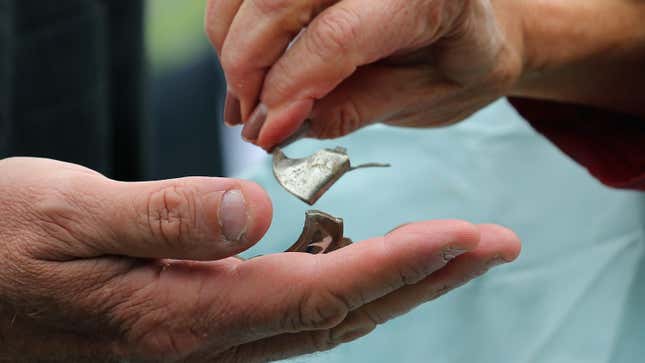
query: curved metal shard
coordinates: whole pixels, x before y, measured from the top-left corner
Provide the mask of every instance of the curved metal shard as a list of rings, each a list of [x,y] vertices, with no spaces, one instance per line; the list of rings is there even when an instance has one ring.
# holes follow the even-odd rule
[[[297,242],[284,252],[300,252],[314,254],[325,254],[342,248],[351,244],[351,240],[343,237],[343,231],[344,227],[342,219],[334,217],[324,212],[314,210],[306,212],[306,218],[304,227],[302,233]]]
[[[280,148],[276,148],[273,153],[273,171],[275,176],[278,181],[286,190],[306,203],[312,205],[339,179],[347,172],[360,168],[375,167],[389,167],[389,164],[383,164],[373,163],[352,167],[346,149],[341,147],[333,149],[324,149],[307,158],[291,159],[284,154]]]
[[[334,217],[321,211],[312,210],[306,212],[306,218],[302,233],[296,242],[288,249],[284,252],[294,252],[314,254],[326,254],[342,248],[352,244],[352,240],[343,236],[344,224],[342,219]],[[246,261],[246,259],[240,256],[233,256],[242,261]],[[253,257],[261,257],[261,255]]]

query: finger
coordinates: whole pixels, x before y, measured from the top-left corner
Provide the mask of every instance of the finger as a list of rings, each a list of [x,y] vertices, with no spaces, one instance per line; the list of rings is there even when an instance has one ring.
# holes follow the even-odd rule
[[[271,218],[271,203],[265,192],[254,183],[224,178],[188,178],[155,182],[135,183],[116,182],[100,177],[75,177],[68,180],[61,198],[52,198],[40,204],[40,211],[50,219],[50,224],[66,232],[70,242],[63,246],[66,253],[75,255],[70,257],[93,257],[103,255],[117,255],[147,258],[164,258],[202,260],[214,260],[234,255],[246,249],[259,240],[267,229]]]
[[[318,100],[308,118],[307,137],[324,139],[341,137],[368,125],[379,122],[402,127],[441,127],[463,120],[477,110],[492,102],[499,96],[495,93],[482,93],[465,87],[442,76],[432,69],[425,66],[409,67],[404,68],[385,65],[370,65],[361,68],[321,100]],[[278,145],[282,143],[281,138],[292,127],[287,119],[277,119],[274,123],[265,125],[262,131],[267,140],[277,140]]]
[[[498,265],[514,261],[520,255],[521,243],[516,234],[505,228],[495,225],[479,225],[481,236],[479,246],[474,250],[459,256],[445,267],[416,284],[410,285],[371,303],[364,306],[351,314],[354,314],[333,330],[333,336],[361,336],[351,332],[369,332],[377,326],[406,313],[422,304],[435,299],[451,291],[484,274],[490,269]]]
[[[515,260],[519,254],[521,246],[518,237],[507,229],[492,225],[477,226],[481,232],[481,239],[477,248],[458,257],[442,269],[434,273],[419,283],[405,287],[349,313],[343,322],[334,328],[291,334],[283,334],[243,345],[235,349],[236,357],[246,362],[257,362],[265,360],[278,360],[332,349],[341,344],[353,341],[370,333],[378,326],[398,316],[408,312],[419,305],[434,299],[478,276],[497,265]]]
[[[286,253],[255,258],[244,262],[232,259],[213,262],[163,262],[163,267],[149,264],[129,272],[111,285],[138,287],[141,293],[128,296],[126,303],[119,304],[114,314],[129,328],[128,342],[138,342],[144,351],[159,351],[158,344],[184,352],[209,351],[215,353],[222,352],[231,347],[281,334],[310,330],[329,329],[341,323],[350,311],[363,304],[377,299],[407,284],[420,281],[461,253],[476,249],[480,234],[473,225],[458,221],[436,221],[409,225],[389,234],[387,238],[377,238],[354,245],[327,255],[313,255],[297,253]],[[169,331],[173,333],[174,341],[167,338]],[[171,343],[181,342],[181,348]]]
[[[434,106],[454,97],[461,90],[459,86],[438,76],[427,67],[399,67],[379,65],[370,65],[360,69],[330,93],[316,103],[309,117],[310,129],[308,136],[324,139],[340,137],[355,131],[362,127],[378,122],[409,126],[430,126],[434,124],[440,124],[445,121],[440,114],[428,110],[437,110]],[[277,119],[273,123],[264,125],[263,136],[264,140],[279,140],[290,125],[285,123],[285,119]],[[427,116],[419,118],[418,114]],[[428,117],[430,112],[434,117]]]
[[[241,108],[240,102],[237,97],[231,94],[230,91],[227,91],[224,107],[224,123],[229,126],[234,126],[238,125],[242,123]]]
[[[286,130],[293,130],[310,113],[314,100],[322,98],[353,73],[358,67],[375,62],[398,52],[430,44],[446,31],[444,26],[456,16],[456,5],[437,2],[422,2],[414,3],[414,8],[406,1],[392,1],[373,4],[365,0],[344,0],[330,7],[317,16],[290,48],[272,67],[266,77],[261,95],[261,101],[268,110],[264,124],[269,124],[280,121]],[[256,142],[262,146],[270,146],[277,141],[268,138],[261,131]]]
[[[118,216],[117,221],[107,220],[105,225],[112,226],[118,241],[131,241],[131,246],[124,246],[122,252],[132,256],[158,257],[199,260],[213,260],[231,256],[246,250],[261,238],[268,228],[271,218],[271,203],[266,193],[256,184],[245,181],[221,178],[188,178],[176,180],[135,184],[122,184],[114,190],[113,197],[123,205],[113,205],[117,208],[122,207],[126,210]],[[122,246],[115,244],[116,252],[121,252]]]
[[[336,0],[315,0],[285,1],[257,0],[243,2],[236,17],[232,23],[223,45],[221,62],[232,92],[237,96],[241,103],[242,118],[246,120],[256,105],[259,93],[267,71],[284,52],[290,43],[320,10]]]
[[[192,262],[164,263],[163,268],[148,265],[125,274],[119,285],[149,286],[141,293],[129,298],[126,304],[120,304],[115,314],[133,326],[127,341],[141,342],[154,345],[143,350],[158,350],[159,339],[169,340],[165,337],[169,331],[175,333],[175,342],[181,338],[182,352],[204,351],[208,345],[213,353],[222,352],[231,347],[280,334],[331,328],[342,322],[350,311],[363,304],[377,299],[409,283],[414,283],[421,280],[461,253],[476,249],[480,234],[473,225],[459,221],[436,221],[409,225],[390,234],[385,238],[377,238],[354,245],[327,255],[313,255],[297,253],[286,253],[255,258],[244,262],[231,259],[222,261],[198,263]],[[140,311],[143,306],[153,314]],[[149,325],[156,327],[151,334]]]
[[[200,356],[194,359],[195,362],[213,360],[216,358],[224,360],[238,361],[250,363],[261,362],[277,361],[319,352],[327,351],[335,348],[342,344],[350,342],[368,334],[371,331],[353,331],[344,336],[340,336],[332,332],[336,329],[324,329],[294,333],[290,333],[273,336],[268,338],[240,345],[228,351],[213,354],[209,357]]]
[[[211,43],[214,47],[219,55],[221,55],[223,44],[235,16],[244,0],[208,0],[205,15],[205,31]],[[224,112],[224,122],[231,127],[240,124],[242,120],[241,118],[240,103],[237,97],[227,89]]]
[[[223,45],[232,23],[239,9],[243,2],[243,0],[208,0],[205,13],[205,19],[204,21],[205,31],[211,43],[218,53],[221,55]]]
[[[231,301],[242,301],[249,302],[239,314],[243,320],[235,322],[236,326],[228,327],[227,331],[240,331],[240,327],[254,327],[252,340],[283,333],[330,328],[340,323],[350,311],[390,293],[406,285],[413,284],[425,278],[459,254],[475,249],[479,239],[479,232],[473,225],[459,221],[436,221],[409,225],[383,237],[352,245],[327,255],[283,254],[252,259],[237,266],[234,284],[225,288]],[[241,339],[250,339],[248,332]]]

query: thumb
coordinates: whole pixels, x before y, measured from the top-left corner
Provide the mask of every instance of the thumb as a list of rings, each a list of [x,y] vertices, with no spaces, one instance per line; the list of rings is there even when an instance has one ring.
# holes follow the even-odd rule
[[[102,178],[85,187],[85,197],[81,204],[90,206],[85,225],[90,225],[94,233],[90,234],[91,252],[100,255],[121,255],[134,257],[203,260],[214,260],[229,257],[249,248],[261,238],[268,228],[272,214],[271,202],[265,192],[257,184],[239,180],[219,178],[187,178],[154,182],[132,183],[117,182]],[[100,205],[102,209],[93,208],[92,205]]]

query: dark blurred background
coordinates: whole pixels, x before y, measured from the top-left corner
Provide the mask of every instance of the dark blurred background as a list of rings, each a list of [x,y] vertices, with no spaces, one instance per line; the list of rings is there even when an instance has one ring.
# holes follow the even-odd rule
[[[225,82],[215,55],[203,31],[204,1],[147,0],[145,7],[145,29],[149,71],[148,94],[150,115],[146,132],[151,133],[146,174],[146,179],[156,179],[190,175],[234,175],[263,156],[261,151],[241,141],[238,129],[231,129],[224,126],[221,118],[225,88]]]
[[[237,174],[263,155],[258,149],[240,142],[239,129],[224,128],[221,117],[225,84],[214,53],[203,31],[204,0],[76,0],[54,1],[30,0],[0,0],[0,158],[11,156],[30,156],[47,157],[85,165],[118,180],[158,179],[191,175],[224,176]]]

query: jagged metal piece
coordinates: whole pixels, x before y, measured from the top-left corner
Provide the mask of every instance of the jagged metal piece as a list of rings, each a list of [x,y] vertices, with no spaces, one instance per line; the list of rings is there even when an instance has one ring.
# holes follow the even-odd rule
[[[315,210],[306,211],[306,218],[302,233],[296,242],[284,252],[296,252],[314,254],[325,254],[342,248],[352,244],[352,240],[344,237],[344,224],[343,219],[334,217],[326,213]],[[246,261],[246,259],[240,256],[233,256],[242,261]]]
[[[314,254],[325,254],[347,246],[351,244],[351,240],[343,236],[344,231],[343,220],[320,211],[313,210],[307,212],[303,230],[297,242],[284,252],[300,252]]]
[[[389,167],[389,164],[371,163],[362,165],[355,167],[351,166],[350,159],[345,148],[337,147],[334,149],[324,149],[307,158],[295,159],[290,159],[284,154],[280,148],[276,148],[273,152],[273,171],[276,178],[283,188],[306,203],[312,205],[339,179],[347,172],[360,168],[373,167]]]

